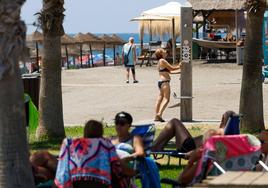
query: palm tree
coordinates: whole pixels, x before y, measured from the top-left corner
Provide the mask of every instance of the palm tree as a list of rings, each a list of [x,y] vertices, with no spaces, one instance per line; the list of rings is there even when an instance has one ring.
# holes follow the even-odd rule
[[[0,29],[1,27],[0,36],[1,34],[0,47],[1,54],[0,61],[0,187],[11,188],[33,188],[34,186],[32,174],[29,162],[29,154],[26,136],[26,123],[23,98],[23,87],[19,67],[18,65],[19,57],[22,53],[25,46],[26,27],[24,22],[20,21],[20,15],[21,7],[25,0],[2,0],[0,4]]]
[[[263,19],[266,5],[265,0],[246,0],[247,18],[246,30],[245,53],[245,59],[243,67],[243,74],[241,90],[240,101],[240,113],[244,115],[241,123],[241,127],[243,131],[254,133],[258,132],[264,129],[263,106],[263,100],[262,77],[262,38],[263,34],[262,33]]]
[[[39,105],[40,115],[39,126],[36,134],[38,139],[45,139],[49,140],[56,139],[60,140],[65,137],[63,118],[62,101],[61,76],[61,36],[65,33],[62,25],[64,17],[64,10],[63,6],[64,4],[64,0],[43,0],[43,8],[40,14],[39,19],[43,32],[44,40],[44,54],[42,64],[41,84],[40,89],[40,96],[39,100],[40,106]]]

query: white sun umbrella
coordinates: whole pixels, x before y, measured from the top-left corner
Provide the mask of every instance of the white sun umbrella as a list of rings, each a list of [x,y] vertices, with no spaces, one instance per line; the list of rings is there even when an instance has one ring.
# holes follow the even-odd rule
[[[136,17],[130,20],[131,21],[141,21],[141,22],[145,21],[149,21],[149,32],[150,40],[149,38],[150,42],[152,40],[152,36],[151,23],[153,21],[170,21],[171,19],[172,18],[162,17],[164,16],[150,15],[143,15]]]
[[[147,10],[142,12],[142,15],[147,16],[158,16],[168,18],[171,20],[172,20],[172,29],[170,33],[172,33],[173,43],[173,64],[175,61],[175,45],[176,39],[175,41],[175,36],[177,34],[178,35],[180,31],[180,26],[179,28],[180,23],[179,23],[181,12],[181,7],[192,7],[192,6],[188,1],[184,0],[179,0],[175,2],[170,2],[164,5],[151,9]],[[177,23],[176,22],[177,30],[176,32],[175,30],[175,19]],[[175,32],[177,33],[175,35]]]

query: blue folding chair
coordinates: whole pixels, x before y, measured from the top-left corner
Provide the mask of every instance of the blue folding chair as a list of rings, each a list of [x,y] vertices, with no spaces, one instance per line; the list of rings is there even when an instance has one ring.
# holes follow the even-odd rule
[[[160,188],[160,177],[158,168],[154,161],[150,157],[151,152],[151,148],[153,143],[155,132],[155,128],[154,124],[145,124],[141,125],[137,125],[131,126],[134,128],[131,132],[132,135],[139,135],[143,140],[144,148],[146,156],[145,158],[138,158],[137,161],[138,164],[134,165],[141,172],[138,176],[141,180],[142,187],[145,188],[149,188],[153,187],[156,188]]]
[[[240,134],[240,130],[239,126],[240,122],[240,117],[241,119],[242,115],[236,114],[237,115],[232,115],[228,118],[224,131],[224,135],[233,135]]]
[[[155,128],[154,124],[144,124],[142,125],[132,125],[132,129],[133,128],[131,132],[132,135],[137,135],[141,136],[143,140],[144,148],[146,155],[146,156],[150,156],[151,150],[152,145],[153,143],[155,132]]]

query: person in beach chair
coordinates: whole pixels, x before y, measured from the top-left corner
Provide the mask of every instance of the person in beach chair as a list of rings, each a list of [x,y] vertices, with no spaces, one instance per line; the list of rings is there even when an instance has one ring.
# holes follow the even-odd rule
[[[61,187],[72,187],[76,188],[83,187],[98,187],[102,188],[115,187],[124,188],[129,187],[130,180],[126,176],[132,177],[135,173],[134,171],[127,167],[123,165],[116,153],[114,145],[107,139],[103,138],[103,127],[101,123],[95,120],[91,120],[86,123],[84,131],[84,138],[71,139],[67,138],[63,141],[60,152],[58,165],[56,175],[55,182],[56,186]]]
[[[255,136],[251,135],[216,135],[211,130],[207,139],[204,143],[202,149],[201,147],[194,151],[191,155],[189,161],[187,165],[179,177],[178,182],[166,179],[163,179],[162,182],[173,184],[173,186],[189,186],[202,181],[208,175],[212,176],[216,176],[226,172],[227,171],[251,171],[254,167],[258,161],[261,153],[260,148],[260,142]]]
[[[131,163],[132,167],[140,171],[140,175],[143,188],[147,188],[153,187],[160,188],[160,178],[159,174],[158,169],[154,161],[149,157],[150,153],[150,148],[152,144],[154,137],[155,129],[153,124],[142,125],[136,126],[132,126],[133,117],[129,113],[125,112],[121,112],[115,115],[115,121],[117,136],[112,139],[112,143],[116,146],[119,156],[123,158],[121,159],[127,163]],[[133,127],[132,131],[129,130]],[[123,152],[128,154],[122,154]]]
[[[268,129],[264,130],[260,133],[258,137],[261,143],[261,149],[262,155],[261,155],[259,163],[257,164],[255,169],[253,170],[267,172],[268,170],[268,166],[267,168],[268,162],[268,130],[266,130]]]
[[[188,158],[187,153],[197,148],[202,145],[202,141],[203,137],[202,135],[196,137],[192,137],[188,130],[186,128],[184,124],[179,120],[174,118],[174,119],[170,120],[153,143],[152,149],[152,153],[155,159],[162,159],[166,154],[169,158],[168,159],[169,162],[170,157]],[[240,132],[239,127],[240,117],[242,117],[234,112],[229,110],[225,112],[222,116],[221,122],[219,128],[224,129],[224,134],[226,135],[239,134]],[[174,136],[175,138],[176,146],[176,150],[163,150],[167,144]],[[180,161],[179,163],[181,163],[181,159]]]

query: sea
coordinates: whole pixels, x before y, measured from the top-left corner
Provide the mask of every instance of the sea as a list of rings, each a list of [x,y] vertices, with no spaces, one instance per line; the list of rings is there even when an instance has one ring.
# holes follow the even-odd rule
[[[134,38],[134,43],[136,44],[137,54],[139,57],[140,53],[140,37],[139,33],[105,33],[106,35],[112,36],[110,35],[115,34],[127,42],[131,36],[132,37]],[[163,41],[163,45],[170,37],[169,36],[159,37],[153,36],[152,39],[152,41]],[[114,51],[113,53],[113,48],[107,48],[106,51],[106,59],[113,59]],[[143,39],[144,45],[145,47],[149,45],[149,34],[146,34],[145,32]],[[102,57],[102,51],[94,51],[93,49],[93,56],[96,57]],[[122,53],[122,46],[116,46],[116,47],[115,51],[121,55]],[[104,33],[97,33],[93,33],[94,35],[99,36],[103,35]],[[74,36],[76,34],[69,34],[70,36]]]

